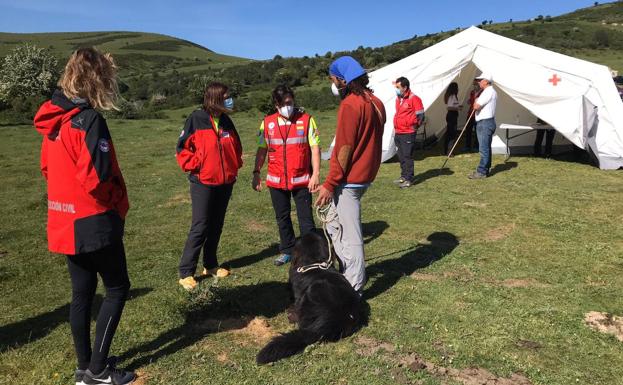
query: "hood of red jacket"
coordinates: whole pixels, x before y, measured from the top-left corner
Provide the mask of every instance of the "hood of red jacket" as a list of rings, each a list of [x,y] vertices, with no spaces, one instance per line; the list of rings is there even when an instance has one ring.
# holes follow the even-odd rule
[[[37,131],[44,136],[55,137],[60,129],[62,124],[70,119],[84,108],[85,104],[77,104],[68,99],[60,90],[56,90],[52,96],[52,98],[44,103],[39,109],[34,119],[34,124]]]

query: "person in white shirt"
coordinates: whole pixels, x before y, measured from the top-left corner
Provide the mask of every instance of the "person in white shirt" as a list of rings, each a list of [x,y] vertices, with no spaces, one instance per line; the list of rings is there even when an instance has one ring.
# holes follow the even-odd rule
[[[475,111],[476,131],[479,144],[480,161],[476,170],[468,176],[471,179],[485,179],[489,174],[491,163],[491,144],[493,135],[496,129],[495,114],[497,99],[497,93],[492,85],[493,80],[491,75],[487,73],[482,73],[477,79],[482,90],[480,95],[476,100],[473,107]]]
[[[462,107],[458,99],[458,92],[459,90],[457,82],[452,82],[447,89],[444,98],[447,108],[446,120],[447,126],[446,138],[444,144],[444,154],[448,155],[456,139],[457,133],[457,123],[459,111]]]

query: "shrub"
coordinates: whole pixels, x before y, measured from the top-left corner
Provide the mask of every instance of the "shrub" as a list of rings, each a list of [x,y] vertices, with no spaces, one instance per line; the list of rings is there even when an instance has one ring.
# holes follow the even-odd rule
[[[52,91],[58,78],[59,72],[57,59],[45,49],[29,44],[25,44],[17,47],[10,52],[3,60],[0,70],[0,100],[12,104],[12,101],[39,95],[47,95]]]

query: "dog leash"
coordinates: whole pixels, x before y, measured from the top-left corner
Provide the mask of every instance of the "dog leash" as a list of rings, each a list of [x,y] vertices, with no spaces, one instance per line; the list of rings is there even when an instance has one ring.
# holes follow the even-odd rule
[[[337,216],[337,212],[335,211],[330,215],[331,204],[323,206],[316,206],[316,215],[318,219],[322,224],[323,232],[327,241],[328,245],[329,252],[327,261],[316,263],[311,264],[297,268],[297,273],[305,273],[312,270],[319,269],[324,270],[328,270],[332,266],[333,262],[332,250],[330,238],[327,231],[327,223],[333,221]]]

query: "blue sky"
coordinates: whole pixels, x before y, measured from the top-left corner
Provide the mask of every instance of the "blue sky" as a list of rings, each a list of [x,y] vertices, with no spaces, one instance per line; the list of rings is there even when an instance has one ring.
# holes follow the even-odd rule
[[[257,59],[271,58],[277,54],[284,56],[310,56],[327,52],[354,49],[361,45],[375,47],[385,45],[414,36],[478,24],[485,19],[497,22],[528,19],[540,15],[557,15],[592,5],[594,1],[578,0],[524,0],[520,1],[480,0],[451,1],[447,0],[412,1],[385,0],[335,1],[235,0],[205,1],[189,0],[165,1],[124,0],[59,2],[30,0],[0,0],[0,32],[58,32],[123,30],[161,33],[190,40],[220,53]]]

